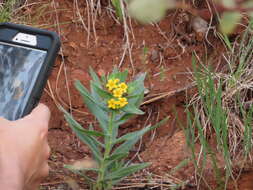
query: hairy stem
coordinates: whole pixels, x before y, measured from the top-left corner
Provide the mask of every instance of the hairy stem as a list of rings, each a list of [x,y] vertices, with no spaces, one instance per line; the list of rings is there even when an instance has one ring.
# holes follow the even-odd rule
[[[109,185],[105,183],[106,169],[106,160],[110,155],[111,150],[113,145],[113,126],[115,114],[116,113],[112,112],[111,111],[110,118],[108,125],[108,132],[106,137],[105,138],[105,148],[103,160],[101,162],[100,171],[99,173],[97,182],[95,190],[103,190],[108,188],[107,185]]]

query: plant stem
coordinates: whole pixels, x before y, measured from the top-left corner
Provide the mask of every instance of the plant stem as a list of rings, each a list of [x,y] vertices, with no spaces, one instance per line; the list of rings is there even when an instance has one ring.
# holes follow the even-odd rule
[[[105,138],[105,148],[103,160],[101,161],[100,170],[98,177],[98,178],[95,190],[96,189],[98,190],[102,190],[107,189],[108,185],[107,183],[106,185],[104,178],[105,178],[106,170],[106,160],[110,155],[111,150],[112,148],[113,140],[112,138],[113,134],[113,130],[114,126],[113,125],[115,114],[116,113],[112,112],[111,111],[110,118],[108,125],[108,131]]]

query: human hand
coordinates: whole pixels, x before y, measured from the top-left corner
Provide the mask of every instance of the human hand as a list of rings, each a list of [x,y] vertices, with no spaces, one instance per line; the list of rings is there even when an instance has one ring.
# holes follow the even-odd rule
[[[49,167],[47,162],[50,153],[50,149],[47,140],[48,125],[50,117],[50,112],[48,108],[43,104],[39,104],[29,115],[19,120],[15,121],[9,121],[0,117],[0,185],[1,189],[10,190],[35,190],[39,185],[42,179],[47,176],[49,171]]]

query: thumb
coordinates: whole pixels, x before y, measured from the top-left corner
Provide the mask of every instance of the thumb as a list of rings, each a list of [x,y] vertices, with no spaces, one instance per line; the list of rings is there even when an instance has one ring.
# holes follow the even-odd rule
[[[32,117],[36,118],[41,119],[44,121],[49,121],[51,113],[50,112],[49,108],[44,104],[40,103],[39,105],[38,103],[38,106],[34,108],[32,112],[28,115],[28,117]]]
[[[49,109],[46,105],[42,104],[40,104],[36,107],[35,107],[31,113],[22,119],[23,120],[29,120],[33,123],[39,125],[43,124],[41,127],[47,127],[49,126],[45,125],[44,124],[48,124],[50,119],[51,114]]]

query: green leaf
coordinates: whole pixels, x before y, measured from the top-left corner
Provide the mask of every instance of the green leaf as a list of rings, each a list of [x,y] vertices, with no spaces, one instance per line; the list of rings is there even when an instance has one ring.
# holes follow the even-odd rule
[[[148,126],[138,131],[133,132],[129,133],[128,133],[125,135],[117,139],[114,143],[114,144],[118,144],[123,142],[126,141],[131,141],[138,138],[139,139],[147,132],[155,128],[151,128],[151,126]],[[121,152],[120,150],[119,152]]]
[[[128,74],[128,70],[124,70],[123,72],[117,71],[119,70],[115,67],[112,73],[109,75],[108,80],[110,79],[114,79],[117,78],[121,81],[119,82],[125,82],[127,78]]]
[[[132,133],[132,136],[127,134],[116,140],[114,143],[115,144],[119,143],[126,140],[126,142],[125,142],[118,147],[117,147],[113,153],[113,155],[116,154],[122,153],[129,152],[132,147],[136,144],[143,134],[145,134],[145,132],[147,132],[152,129],[154,129],[160,126],[166,122],[169,118],[170,117],[167,117],[161,121],[153,126],[148,128],[148,127],[136,132]]]
[[[120,115],[120,116],[116,121],[117,125],[121,125],[125,123],[127,121],[132,117],[134,116],[134,114],[126,113],[122,114],[124,115]]]
[[[144,96],[144,89],[145,91],[144,82],[146,75],[146,73],[142,73],[138,75],[136,80],[128,84],[128,92],[130,99],[129,97],[129,101],[128,99],[129,104],[135,105],[136,107],[140,107],[139,106],[143,100]]]
[[[144,97],[144,91],[142,91],[138,97],[139,98],[136,98],[134,106],[135,104],[138,108],[140,106],[143,101]]]
[[[82,126],[77,122],[76,122],[70,114],[64,110],[65,115],[64,116],[66,120],[70,126],[70,127],[75,133],[79,139],[83,142],[88,145],[92,152],[95,160],[99,163],[102,159],[101,153],[98,148],[98,141],[92,136],[88,136],[87,133],[83,133],[81,129],[82,129]]]
[[[88,130],[84,129],[78,122],[76,122],[70,114],[61,108],[61,111],[62,109],[64,113],[68,118],[67,122],[68,121],[72,122],[70,123],[75,123],[75,129],[87,135],[88,136],[101,137],[105,137],[105,135],[103,133],[96,131],[93,130],[93,127],[92,127]],[[91,124],[90,126],[92,126]]]
[[[143,101],[144,97],[144,87],[142,92],[141,93],[140,91],[138,95],[127,96],[126,98],[127,98],[129,103],[136,106],[137,107],[139,107]]]
[[[222,16],[220,22],[220,29],[223,34],[231,34],[234,30],[236,27],[237,23],[241,20],[242,16],[239,12],[224,12]]]
[[[130,104],[127,104],[126,106],[122,108],[123,111],[127,113],[134,114],[136,114],[141,115],[145,113],[139,109],[135,106]]]
[[[168,121],[169,117],[166,117],[166,118],[159,122],[153,126],[149,126],[142,129],[141,130],[129,133],[128,133],[117,139],[114,143],[115,144],[116,144],[126,141],[137,138],[139,138],[149,131],[156,129],[158,127],[159,127]]]
[[[95,100],[93,96],[92,97],[88,90],[84,87],[80,81],[76,81],[75,84],[76,88],[80,93],[83,96],[81,97],[86,97],[92,104],[96,105],[100,108],[102,109],[106,109],[106,107],[102,104],[100,103],[102,102],[98,102],[96,98]]]
[[[75,84],[75,85],[77,89],[80,93],[82,96],[83,98],[84,96],[89,99],[89,101],[96,105],[102,109],[106,109],[106,107],[100,102],[95,101],[98,99],[94,99],[94,97],[90,95],[89,91],[84,87],[80,81],[76,81]]]
[[[177,171],[187,166],[192,159],[191,158],[187,158],[183,160],[182,160],[178,165],[171,169],[169,173],[171,174],[169,175],[172,175],[176,173]]]
[[[97,86],[97,84],[92,81],[91,80],[91,84],[94,89],[98,95],[102,98],[109,99],[114,97],[109,93],[109,92],[102,89],[101,87]]]
[[[119,72],[118,74],[118,78],[119,78],[121,82],[125,82],[127,78],[128,74],[128,70],[124,70],[123,72]]]
[[[109,79],[113,79],[117,78],[117,76],[119,72],[118,68],[116,66],[113,68],[113,72],[109,74],[108,79],[109,81]]]
[[[89,67],[89,73],[92,78],[92,79],[100,88],[102,86],[101,82],[99,78],[95,72],[92,68],[93,67]]]
[[[99,169],[95,168],[86,168],[82,167],[81,169],[75,169],[75,167],[71,165],[64,165],[64,167],[71,170],[80,171],[92,171],[99,172]]]
[[[111,0],[112,3],[115,9],[117,17],[121,19],[123,18],[122,10],[120,0]]]
[[[64,167],[68,169],[74,173],[81,176],[86,180],[88,180],[86,181],[92,184],[95,182],[94,180],[85,175],[81,172],[78,170],[76,170],[72,169],[69,165],[64,165]]]
[[[76,87],[82,96],[86,105],[88,108],[97,119],[104,132],[108,131],[107,130],[107,126],[108,120],[109,122],[108,116],[104,110],[108,108],[103,108],[100,103],[95,101],[90,95],[88,91],[80,82],[81,81],[77,81],[75,84]]]
[[[136,95],[143,91],[144,91],[145,87],[144,89],[144,82],[146,75],[146,73],[142,73],[138,74],[138,75],[135,80],[129,83],[128,84],[128,88],[129,88],[128,92],[130,96]]]
[[[107,161],[113,161],[121,159],[127,156],[129,154],[127,153],[118,153],[120,154],[115,154],[105,159]]]
[[[105,180],[115,181],[120,182],[117,180],[121,180],[126,177],[136,172],[149,166],[151,164],[149,163],[142,163],[140,164],[134,164],[120,169],[107,175],[105,178]]]
[[[78,130],[83,133],[89,136],[100,137],[104,137],[106,136],[102,133],[96,131],[90,130],[86,130],[82,128],[82,129],[77,128],[77,130]]]
[[[125,152],[129,152],[132,147],[137,143],[140,138],[140,137],[135,136],[135,137],[130,139],[122,144],[118,147],[116,149],[113,153],[113,155],[116,154],[124,153]]]
[[[115,154],[106,159],[105,158],[106,164],[106,168],[109,168],[107,169],[112,168],[110,167],[116,163],[119,163],[122,159],[127,157],[128,155],[128,151],[127,153],[123,153]]]
[[[105,75],[102,75],[101,78],[103,84],[106,84],[107,83],[107,79]]]

